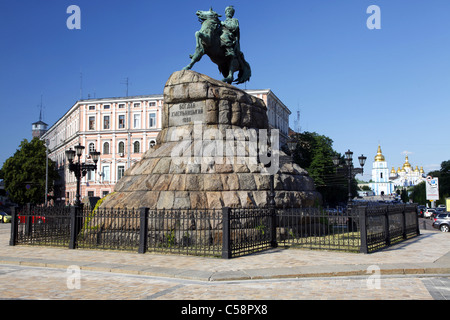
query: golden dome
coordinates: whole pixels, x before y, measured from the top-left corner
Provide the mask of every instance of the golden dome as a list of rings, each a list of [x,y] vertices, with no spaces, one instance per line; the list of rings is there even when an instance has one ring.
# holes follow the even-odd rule
[[[396,173],[396,171],[394,167],[392,167],[391,173],[394,174]]]
[[[409,162],[408,155],[406,155],[405,159],[405,163],[403,164],[403,168],[411,168],[411,164]]]
[[[415,167],[414,172],[419,172],[418,166],[416,166],[416,169]]]
[[[381,148],[382,147],[378,146],[377,155],[375,156],[375,160],[376,162],[380,162],[385,161],[385,158],[382,153]]]
[[[423,174],[424,172],[424,170],[422,166],[420,169],[420,173]]]

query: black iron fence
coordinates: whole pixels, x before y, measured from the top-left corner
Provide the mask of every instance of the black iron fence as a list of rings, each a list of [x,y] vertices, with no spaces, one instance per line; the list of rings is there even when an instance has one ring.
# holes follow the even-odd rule
[[[70,248],[101,249],[136,251],[140,253],[155,252],[230,258],[261,251],[278,246],[369,253],[412,237],[419,235],[418,219],[415,205],[354,205],[345,212],[336,212],[315,208],[291,208],[287,209],[263,208],[252,208],[248,209],[234,208],[195,210],[154,210],[146,208],[134,209],[92,209],[73,207],[36,207],[28,206],[22,209],[13,208],[10,245],[42,245],[66,247]]]

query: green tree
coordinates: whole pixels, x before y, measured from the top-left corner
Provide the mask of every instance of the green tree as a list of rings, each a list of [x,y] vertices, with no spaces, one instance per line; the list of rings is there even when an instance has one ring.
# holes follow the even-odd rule
[[[324,204],[329,205],[334,205],[347,200],[347,187],[348,183],[345,176],[337,174],[332,159],[336,153],[332,147],[333,141],[329,137],[313,132],[298,133],[295,137],[298,141],[297,146],[293,153],[293,160],[301,167],[308,171],[309,175],[314,179],[317,191],[321,193],[324,200]],[[352,190],[354,195],[357,187],[356,181],[352,181]]]
[[[413,201],[415,203],[421,204],[425,204],[427,203],[426,196],[426,189],[425,182],[420,182],[420,183],[414,186],[411,193],[410,197]]]
[[[11,200],[19,204],[33,203],[38,204],[43,203],[45,198],[46,158],[46,149],[44,141],[34,137],[29,143],[26,138],[21,142],[20,147],[13,156],[7,159],[0,171],[1,178],[3,178],[5,183],[5,189],[8,193]],[[48,162],[48,190],[50,193],[53,189],[53,182],[60,177],[57,172],[55,163],[49,159]]]

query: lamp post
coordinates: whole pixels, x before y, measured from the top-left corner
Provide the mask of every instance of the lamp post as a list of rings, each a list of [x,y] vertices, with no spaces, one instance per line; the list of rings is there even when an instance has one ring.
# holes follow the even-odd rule
[[[76,206],[79,206],[81,203],[80,188],[81,178],[85,176],[88,171],[92,171],[97,170],[97,163],[99,159],[100,153],[94,150],[90,152],[90,156],[94,162],[94,164],[81,163],[81,157],[85,148],[85,147],[80,144],[74,146],[74,150],[70,149],[65,152],[67,158],[69,162],[69,171],[73,172],[75,176],[77,181],[76,202]],[[75,156],[78,158],[78,162],[74,162]]]
[[[291,153],[291,157],[293,156],[293,152],[294,152],[297,146],[298,141],[296,140],[298,139],[292,138],[288,140],[287,145]]]
[[[339,167],[340,162],[340,158],[337,156],[333,157],[333,163],[337,168],[337,173],[345,174],[348,180],[348,200],[349,204],[352,200],[351,191],[351,181],[356,174],[363,174],[363,169],[365,162],[367,158],[363,155],[359,156],[358,158],[361,168],[353,168],[353,152],[349,150],[345,154],[345,163],[343,167]]]

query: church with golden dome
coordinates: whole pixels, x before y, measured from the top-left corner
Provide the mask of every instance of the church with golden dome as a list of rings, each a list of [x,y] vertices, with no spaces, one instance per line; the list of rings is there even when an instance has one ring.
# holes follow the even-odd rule
[[[406,155],[405,162],[397,171],[394,166],[390,171],[386,159],[382,153],[381,146],[378,146],[377,154],[374,159],[372,170],[372,178],[369,185],[375,195],[388,195],[394,193],[396,188],[401,187],[407,187],[416,185],[422,181],[424,181],[424,171],[422,166],[419,170],[417,165],[414,169],[409,160],[408,155]]]
[[[390,178],[390,171],[384,156],[381,150],[381,146],[378,146],[377,155],[375,156],[372,168],[372,178],[369,184],[370,189],[371,188],[375,195],[389,195],[394,193],[394,185]]]
[[[393,166],[390,174],[390,178],[393,182],[395,186],[405,187],[417,185],[419,183],[425,180],[423,167],[418,168],[420,167],[416,166],[415,169],[409,162],[408,154],[405,156],[405,162],[402,167],[398,167],[397,171]]]

